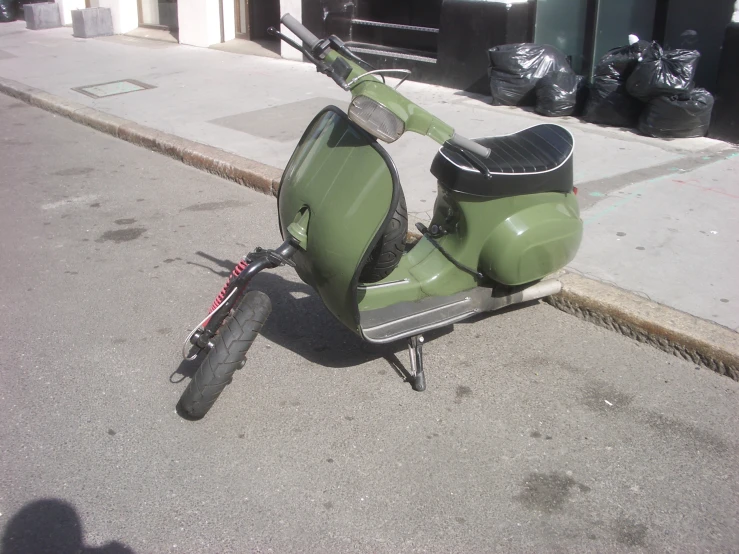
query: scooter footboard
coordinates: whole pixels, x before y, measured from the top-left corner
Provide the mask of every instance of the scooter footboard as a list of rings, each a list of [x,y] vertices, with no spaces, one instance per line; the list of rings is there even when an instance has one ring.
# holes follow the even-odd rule
[[[479,287],[450,296],[440,297],[429,297],[416,302],[405,302],[378,309],[360,312],[360,330],[364,339],[372,343],[386,343],[417,335],[433,329],[444,327],[463,320],[482,312],[493,311],[515,304],[534,300],[558,293],[561,289],[561,283],[554,278],[526,286],[514,287],[500,286],[493,288]]]

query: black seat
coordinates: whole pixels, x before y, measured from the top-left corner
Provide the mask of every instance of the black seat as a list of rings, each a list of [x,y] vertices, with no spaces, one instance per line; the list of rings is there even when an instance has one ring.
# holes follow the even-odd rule
[[[489,148],[491,152],[487,158],[481,158],[448,143],[442,146],[432,162],[431,171],[443,187],[453,191],[490,198],[547,192],[571,193],[573,189],[572,153],[574,142],[572,135],[563,127],[552,124],[541,124],[510,135],[477,139],[475,141]]]

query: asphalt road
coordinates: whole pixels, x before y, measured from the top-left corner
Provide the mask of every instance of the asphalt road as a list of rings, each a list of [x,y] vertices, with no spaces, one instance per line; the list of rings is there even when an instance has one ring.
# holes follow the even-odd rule
[[[415,394],[393,369],[393,363],[407,364],[403,346],[381,349],[367,347],[332,319],[317,297],[286,268],[259,276],[254,285],[271,296],[274,310],[246,365],[204,421],[190,423],[173,410],[194,368],[179,363],[180,345],[190,327],[201,319],[235,260],[254,247],[280,244],[274,200],[0,95],[0,306],[4,324],[0,333],[0,553],[135,552],[544,552],[735,551],[739,548],[738,383],[540,304],[457,325],[453,332],[430,336],[424,351],[429,389]]]

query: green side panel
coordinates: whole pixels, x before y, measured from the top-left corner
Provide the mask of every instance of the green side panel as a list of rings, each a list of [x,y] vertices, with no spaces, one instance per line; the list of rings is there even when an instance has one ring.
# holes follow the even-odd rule
[[[538,280],[553,272],[562,268],[573,259],[581,243],[583,227],[579,215],[579,210],[574,195],[565,195],[550,193],[529,196],[529,205],[517,210],[495,227],[483,247],[480,262],[480,269],[484,274],[498,282],[509,285],[518,285]],[[555,198],[541,198],[552,196]]]
[[[309,211],[306,248],[295,255],[296,269],[300,277],[318,291],[328,309],[350,329],[357,330],[353,278],[373,240],[386,220],[392,204],[394,187],[393,172],[383,155],[383,150],[362,131],[350,123],[346,115],[339,111],[327,110],[318,116],[306,131],[285,170],[278,199],[278,208],[283,236],[287,234],[287,228],[301,212]]]
[[[498,283],[513,286],[537,281],[562,268],[574,258],[581,241],[583,228],[575,195],[556,193],[532,194],[506,198],[488,199],[452,192],[440,186],[432,222],[449,230],[449,234],[438,239],[438,243],[456,260],[471,269],[482,272],[490,281],[481,285]],[[402,258],[398,267],[384,280],[364,289],[360,287],[358,297],[360,311],[377,309],[401,302],[414,302],[429,296],[449,296],[478,286],[476,278],[452,265],[427,239],[423,238]],[[376,286],[400,281],[404,283],[385,287]]]
[[[403,302],[415,302],[431,296],[450,296],[462,291],[471,289],[477,286],[475,278],[455,267],[424,237],[407,253],[403,255],[397,268],[386,278],[365,288],[360,285],[357,296],[360,311],[372,310]],[[391,286],[385,287],[380,286],[389,283],[396,283]]]

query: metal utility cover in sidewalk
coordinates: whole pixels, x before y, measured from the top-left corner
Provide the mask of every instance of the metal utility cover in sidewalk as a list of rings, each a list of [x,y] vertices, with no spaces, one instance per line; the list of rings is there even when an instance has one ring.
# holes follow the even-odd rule
[[[124,80],[80,87],[71,89],[93,98],[101,98],[155,88],[156,87],[131,79]]]

